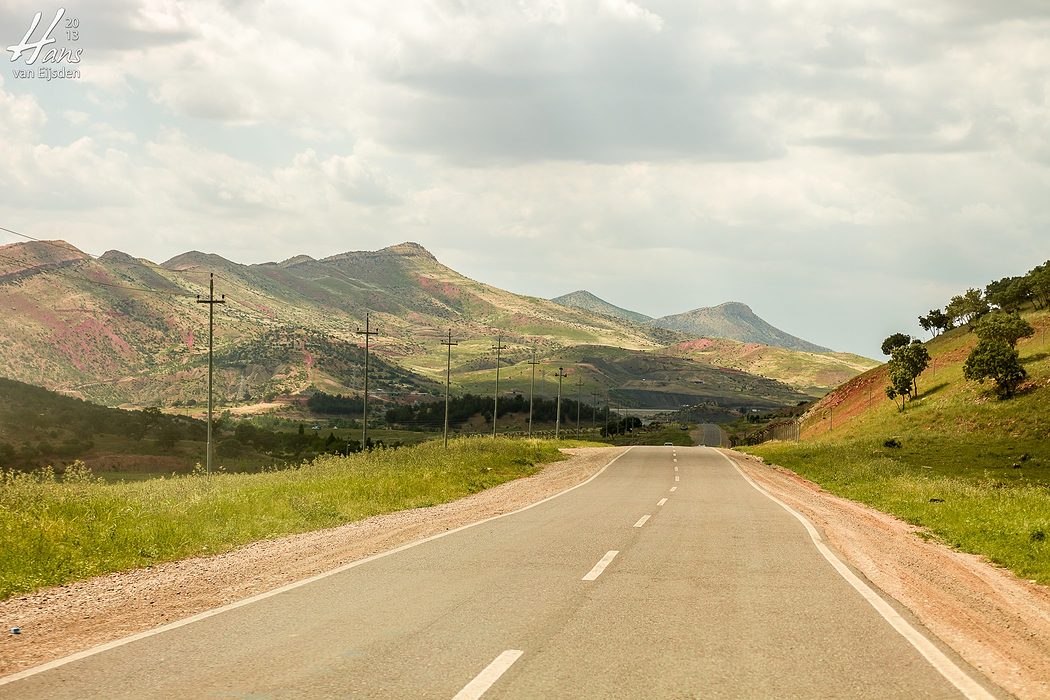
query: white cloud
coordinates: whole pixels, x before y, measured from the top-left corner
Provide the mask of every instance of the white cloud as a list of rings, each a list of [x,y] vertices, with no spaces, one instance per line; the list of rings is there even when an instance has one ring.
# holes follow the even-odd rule
[[[769,311],[770,320],[823,344],[872,353],[870,327],[909,323],[945,292],[1027,269],[1045,257],[1050,117],[1050,10],[1041,2],[940,1],[907,7],[891,0],[762,0],[745,4],[626,0],[314,4],[105,0],[83,9],[84,80],[73,85],[0,81],[0,157],[8,165],[0,216],[39,233],[82,230],[86,249],[118,248],[159,260],[195,247],[251,262],[418,240],[469,275],[524,292],[553,295],[583,286],[654,315],[735,298]],[[0,7],[0,26],[23,31],[36,6],[22,0]]]

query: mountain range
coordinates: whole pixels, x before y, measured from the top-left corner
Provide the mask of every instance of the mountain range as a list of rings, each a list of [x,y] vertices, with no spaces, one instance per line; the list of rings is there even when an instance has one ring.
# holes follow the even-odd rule
[[[0,357],[0,375],[111,405],[195,406],[205,400],[207,357],[207,304],[210,278],[224,303],[214,305],[216,392],[221,405],[293,400],[312,391],[357,393],[363,381],[365,315],[375,336],[370,343],[374,355],[370,378],[381,400],[408,401],[439,393],[444,377],[447,350],[440,344],[451,329],[454,345],[453,382],[462,390],[485,385],[495,374],[494,342],[501,340],[500,370],[521,372],[531,358],[554,366],[574,348],[613,348],[634,357],[661,352],[696,337],[687,332],[513,293],[468,278],[445,266],[419,244],[405,243],[374,251],[347,252],[318,260],[303,254],[280,262],[246,265],[194,250],[158,264],[114,250],[95,258],[62,241],[40,241],[0,246],[0,340],[6,349]],[[689,372],[679,371],[633,393],[626,390],[627,377],[594,371],[587,380],[635,405],[667,405],[688,396],[702,401],[705,395]],[[782,403],[831,389],[806,380],[755,391]],[[680,353],[672,361],[704,371],[745,372]],[[827,362],[855,373],[854,362],[829,355]],[[574,351],[574,366],[586,375],[587,358]],[[735,404],[746,404],[747,389],[738,389]]]
[[[654,318],[613,305],[585,290],[579,290],[551,300],[562,305],[612,317],[620,320],[679,332],[691,338],[720,338],[815,353],[831,352],[830,348],[825,348],[792,335],[773,326],[755,314],[749,306],[740,302],[731,301],[712,307],[704,307],[678,314]]]

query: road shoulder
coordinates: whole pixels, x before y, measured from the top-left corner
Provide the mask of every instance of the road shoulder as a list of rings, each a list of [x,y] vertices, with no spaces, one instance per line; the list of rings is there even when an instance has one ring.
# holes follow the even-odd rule
[[[776,497],[802,513],[821,530],[827,542],[882,591],[909,609],[928,629],[1001,687],[1021,699],[1050,697],[1050,589],[1028,582],[980,557],[956,551],[940,543],[920,538],[921,529],[864,505],[829,494],[815,484],[786,469],[769,465],[742,453],[726,450],[747,474]]]

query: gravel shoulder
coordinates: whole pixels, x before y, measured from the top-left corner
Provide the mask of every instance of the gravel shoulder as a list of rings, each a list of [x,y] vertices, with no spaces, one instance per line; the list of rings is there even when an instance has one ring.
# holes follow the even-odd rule
[[[821,530],[827,542],[877,587],[910,610],[927,628],[998,685],[1020,699],[1050,698],[1050,589],[1022,579],[979,556],[958,552],[940,543],[920,537],[921,529],[867,506],[829,494],[815,484],[790,471],[738,452],[726,450],[749,476],[779,499],[805,515]]]

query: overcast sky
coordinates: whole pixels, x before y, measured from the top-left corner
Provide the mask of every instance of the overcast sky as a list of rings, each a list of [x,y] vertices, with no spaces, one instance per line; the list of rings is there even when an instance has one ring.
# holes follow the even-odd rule
[[[0,0],[0,48],[19,43],[38,10],[44,15],[33,39],[41,37],[60,6],[66,10],[49,48],[81,48],[80,64],[28,63],[31,51],[0,61],[0,225],[39,237],[64,239],[95,255],[113,248],[158,262],[193,248],[243,262],[278,260],[304,253],[317,257],[417,240],[452,269],[514,292],[550,297],[584,287],[614,304],[657,316],[739,299],[776,326],[822,345],[877,357],[881,338],[898,330],[920,334],[914,318],[968,287],[1027,270],[1050,257],[1050,3],[1041,0],[648,2],[624,0],[485,2],[253,2],[96,0],[49,5],[38,0]],[[81,77],[48,81],[16,77],[14,70],[76,67]],[[65,34],[71,18],[79,22],[77,42]],[[19,240],[0,231],[0,244]]]

